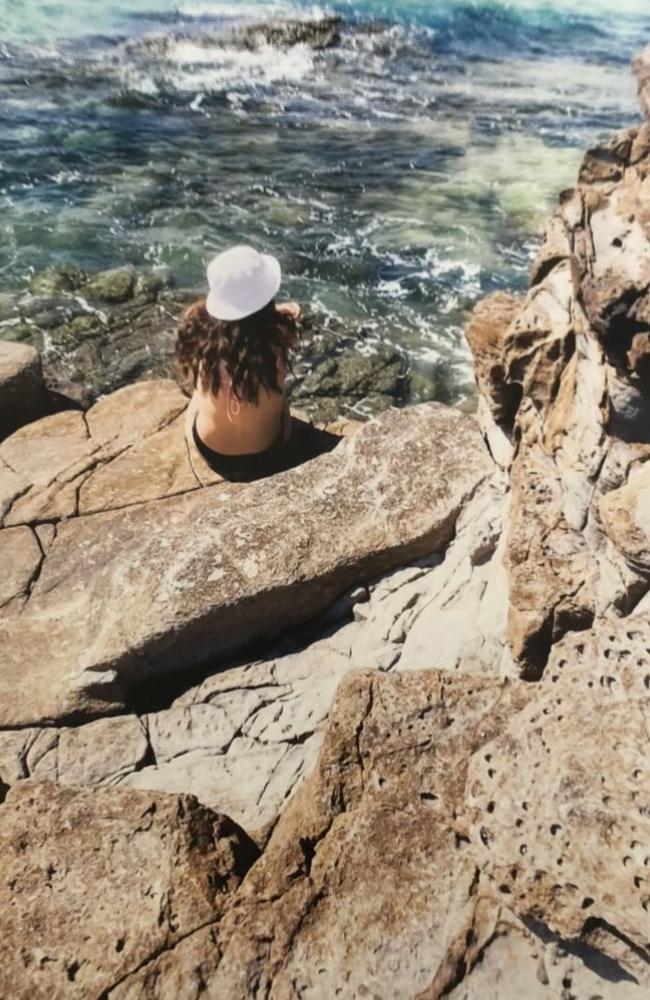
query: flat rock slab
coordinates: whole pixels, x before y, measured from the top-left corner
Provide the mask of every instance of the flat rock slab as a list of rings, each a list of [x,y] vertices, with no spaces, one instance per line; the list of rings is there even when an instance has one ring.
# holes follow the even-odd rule
[[[188,796],[164,796],[146,792],[106,789],[81,790],[25,781],[10,792],[0,810],[0,930],[7,951],[0,972],[0,995],[15,1000],[42,1000],[112,996],[115,988],[127,994],[133,976],[155,980],[157,967],[193,932],[199,931],[204,943],[201,956],[185,968],[187,983],[200,980],[201,965],[211,960],[205,933],[219,922],[230,893],[237,888],[257,854],[247,836],[227,818],[213,813]]]
[[[460,510],[493,468],[475,421],[441,405],[427,404],[404,411],[393,411],[340,444],[335,451],[296,469],[250,485],[221,484],[130,507],[61,521],[19,620],[8,617],[0,629],[3,657],[0,667],[0,725],[9,728],[72,716],[108,714],[122,707],[129,685],[166,672],[186,670],[218,659],[252,642],[284,631],[321,613],[344,591],[401,564],[442,549],[452,539]]]

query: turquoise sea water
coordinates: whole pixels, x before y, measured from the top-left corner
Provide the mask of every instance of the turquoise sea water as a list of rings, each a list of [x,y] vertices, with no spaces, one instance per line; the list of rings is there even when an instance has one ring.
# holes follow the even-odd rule
[[[201,284],[205,259],[232,242],[252,242],[282,257],[286,292],[359,329],[364,336],[408,348],[421,380],[421,392],[456,398],[470,378],[461,331],[470,304],[492,288],[522,288],[544,216],[559,190],[573,182],[583,149],[639,118],[628,61],[650,38],[650,8],[637,0],[579,2],[575,0],[493,2],[350,0],[319,7],[296,0],[221,2],[217,0],[69,0],[65,2],[0,1],[0,290],[21,287],[34,270],[59,261],[104,268],[124,261],[172,268],[180,283]],[[337,12],[344,18],[341,46],[318,54],[308,48],[247,50],[230,43],[226,32],[240,23]]]

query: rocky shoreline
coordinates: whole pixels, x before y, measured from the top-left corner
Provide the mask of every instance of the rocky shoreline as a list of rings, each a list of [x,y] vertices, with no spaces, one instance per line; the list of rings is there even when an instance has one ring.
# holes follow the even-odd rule
[[[0,994],[14,997],[199,998],[451,997],[457,1000],[644,998],[650,990],[650,772],[647,753],[650,711],[650,201],[650,122],[646,121],[585,156],[576,187],[562,193],[523,297],[495,294],[478,305],[467,331],[480,393],[476,419],[433,403],[392,411],[355,429],[332,453],[273,479],[241,488],[214,480],[184,442],[184,394],[164,378],[126,386],[81,410],[65,410],[26,424],[0,443],[0,535],[11,569],[4,582],[0,628],[0,928],[10,945],[0,975]],[[644,112],[650,104],[650,48],[635,65]],[[3,386],[30,366],[24,356]]]
[[[56,398],[86,409],[99,398],[137,380],[173,376],[172,363],[177,326],[183,308],[202,294],[199,290],[175,288],[173,276],[164,270],[142,271],[128,265],[96,273],[62,265],[34,275],[26,291],[0,294],[0,336],[6,340],[35,347],[42,355],[46,386]],[[406,402],[409,394],[409,362],[405,352],[375,344],[365,329],[347,330],[331,318],[308,314],[301,324],[301,340],[288,390],[290,401],[318,421],[331,421],[339,416],[366,417]]]

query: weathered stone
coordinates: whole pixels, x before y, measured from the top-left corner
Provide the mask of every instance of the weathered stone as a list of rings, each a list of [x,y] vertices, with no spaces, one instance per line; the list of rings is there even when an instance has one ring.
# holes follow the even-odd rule
[[[637,80],[639,99],[643,110],[647,117],[650,118],[650,46],[647,46],[638,57],[634,60],[634,70]]]
[[[176,383],[167,378],[136,383],[101,398],[86,414],[88,428],[93,440],[105,446],[117,440],[121,448],[134,444],[169,425],[187,407],[187,398]]]
[[[41,730],[35,729],[23,729],[11,731],[0,731],[0,783],[9,786],[30,776],[27,762],[28,750],[38,737]]]
[[[634,568],[645,574],[650,573],[650,464],[646,462],[639,466],[635,466],[630,473],[626,483],[618,489],[606,493],[599,503],[599,512],[602,519],[606,535],[623,554],[627,562]]]
[[[399,588],[406,610],[393,623],[389,634],[400,643],[395,670],[437,669],[486,676],[491,678],[512,676],[517,673],[506,641],[509,600],[509,583],[504,560],[506,537],[501,532],[507,508],[506,484],[502,478],[496,476],[480,489],[459,518],[456,537],[445,553],[444,561],[408,586]],[[358,657],[359,646],[355,644],[352,651],[355,662],[373,665]],[[377,617],[385,622],[387,613],[377,609]]]
[[[7,953],[0,974],[0,994],[19,1000],[37,1000],[54,997],[110,996],[134,975],[142,977],[197,931],[205,942],[205,930],[218,924],[228,898],[255,857],[255,850],[245,834],[228,819],[207,810],[190,797],[161,796],[144,792],[108,789],[78,790],[41,782],[23,782],[11,790],[0,810],[0,854],[4,873],[0,883],[0,926]],[[190,957],[185,973],[191,983],[200,970]]]
[[[152,434],[120,455],[110,462],[99,467],[83,482],[79,491],[78,512],[82,515],[124,507],[185,493],[197,489],[200,485],[192,469],[183,432],[184,419],[182,416],[167,427]]]
[[[83,413],[71,410],[50,416],[20,429],[0,445],[0,456],[17,475],[34,486],[47,487],[71,468],[75,469],[93,451]]]
[[[164,432],[187,406],[187,399],[177,385],[168,379],[134,384],[98,401],[85,415],[77,411],[60,413],[21,429],[0,445],[0,508],[6,526],[62,519],[159,498],[196,488],[198,483],[192,471],[180,424]]]
[[[41,361],[38,351],[28,345],[0,340],[0,440],[10,434],[17,428],[46,414],[50,409],[50,401],[44,385]]]
[[[12,694],[0,700],[2,725],[22,725],[79,712],[104,713],[122,703],[123,687],[162,672],[179,671],[230,653],[260,637],[266,638],[318,614],[355,583],[446,546],[463,505],[492,467],[473,421],[441,406],[427,404],[371,423],[328,455],[269,480],[226,489],[221,485],[115,512],[72,519],[60,525],[19,626],[6,622],[1,629],[5,656],[0,667],[0,688]]]
[[[650,332],[636,333],[632,338],[630,348],[627,355],[627,360],[631,374],[646,391],[650,389]],[[648,304],[644,302],[637,304],[635,309],[636,319],[642,305],[645,313]]]
[[[508,334],[507,375],[509,384],[519,384],[522,394],[528,397],[538,409],[543,410],[549,407],[558,392],[560,380],[575,348],[575,342],[571,309],[573,289],[571,266],[568,260],[561,260],[548,274],[544,281],[532,288],[524,304],[515,317]]]
[[[526,436],[511,470],[512,499],[508,514],[506,563],[510,579],[510,605],[508,615],[508,637],[511,650],[526,676],[536,679],[544,669],[551,645],[570,628],[589,627],[595,614],[595,585],[598,569],[582,533],[573,531],[564,513],[564,485],[560,471],[536,443],[534,421],[531,421],[532,431],[529,441]],[[526,409],[530,415],[532,409],[527,402]]]
[[[38,542],[32,530],[26,526],[0,530],[0,549],[4,569],[0,579],[0,610],[11,602],[26,596],[41,564],[43,556]]]
[[[474,310],[466,330],[466,336],[473,358],[475,374],[480,392],[487,401],[495,423],[511,429],[521,397],[521,386],[515,382],[509,383],[507,372],[508,329],[521,306],[521,298],[497,291],[480,301]]]
[[[29,482],[21,477],[0,458],[0,519],[3,519],[16,499],[29,489]]]
[[[472,761],[467,778],[468,804],[475,810],[472,835],[482,857],[481,865],[511,908],[522,915],[534,917],[565,938],[579,937],[587,921],[615,929],[637,949],[646,950],[650,939],[649,897],[646,884],[647,858],[650,853],[650,773],[647,762],[647,721],[650,704],[648,685],[650,628],[645,620],[606,621],[590,632],[568,637],[554,649],[540,691],[494,742],[485,744]]]
[[[464,957],[463,977],[458,985],[447,994],[453,1000],[519,1000],[522,996],[529,1000],[552,1000],[569,995],[580,1000],[644,1000],[650,984],[646,963],[633,947],[618,936],[616,930],[589,924],[588,918],[579,938],[567,939],[551,932],[545,924],[531,917],[521,921],[504,907],[487,916],[480,948],[469,947]]]
[[[329,612],[330,627],[324,636],[321,623],[315,639],[289,655],[280,647],[269,660],[223,670],[183,693],[170,708],[144,716],[150,742],[145,763],[138,747],[143,735],[137,724],[125,731],[124,751],[114,757],[120,781],[133,787],[194,794],[207,806],[226,812],[262,845],[287,800],[308,773],[319,750],[336,686],[347,673],[359,666],[401,670],[429,669],[433,662],[438,669],[495,677],[514,674],[506,644],[507,590],[498,533],[506,486],[502,478],[482,485],[457,520],[456,537],[443,556],[438,555],[388,575],[342,599],[340,612]],[[26,777],[37,753],[54,744],[54,730],[47,729],[26,758]],[[88,758],[87,781],[95,780],[97,754],[92,739],[82,755]],[[52,774],[53,755],[44,758],[42,774]],[[352,609],[357,620],[346,621]],[[79,729],[93,731],[96,723]],[[141,696],[149,699],[145,684]],[[81,768],[75,780],[84,780]]]
[[[277,775],[285,758],[295,756],[293,749],[286,744],[264,745],[244,737],[233,739],[226,754],[219,751],[220,739],[213,737],[214,750],[208,744],[205,749],[180,752],[177,758],[134,772],[122,782],[132,788],[149,789],[167,792],[191,791],[201,802],[235,817],[237,822],[248,824],[247,831],[258,842],[263,843],[287,796],[303,773],[305,761],[311,763],[313,758],[307,749],[298,748],[299,760],[294,761],[291,772],[283,777],[278,788]],[[270,787],[270,782],[276,776],[276,788]]]
[[[33,294],[39,296],[51,296],[56,293],[73,291],[83,283],[85,277],[83,272],[72,266],[65,266],[61,267],[50,267],[34,275],[30,282],[30,289]]]
[[[516,703],[510,691],[493,682],[483,687],[472,680],[447,679],[435,673],[390,677],[368,673],[351,676],[340,689],[317,767],[283,814],[262,857],[239,892],[219,931],[223,955],[217,974],[221,997],[260,997],[270,990],[278,997],[290,996],[297,983],[303,997],[358,995],[370,987],[378,996],[415,996],[433,983],[450,982],[455,974],[454,952],[457,939],[465,939],[475,914],[474,868],[464,835],[454,827],[469,755],[503,725]]]
[[[141,768],[150,756],[150,746],[142,724],[134,715],[99,720],[79,727],[70,728],[42,729],[30,745],[25,757],[25,763],[29,776],[43,780],[53,780],[63,785],[80,786],[95,786],[117,784],[126,775]]]
[[[91,299],[97,299],[110,303],[121,303],[131,297],[135,281],[135,270],[131,267],[120,267],[98,273],[82,287],[83,295]]]
[[[561,213],[557,213],[547,221],[544,239],[531,268],[530,277],[530,287],[541,283],[552,270],[560,263],[570,258],[570,247],[567,237],[567,228],[566,223]]]
[[[501,299],[492,297],[479,307],[467,334],[478,361],[480,389],[485,401],[479,407],[479,421],[495,459],[511,475],[512,501],[505,522],[505,564],[509,580],[508,641],[515,660],[526,677],[540,677],[552,647],[567,631],[588,628],[599,613],[627,613],[645,591],[643,538],[623,540],[611,518],[597,513],[618,501],[615,493],[609,501],[602,496],[623,486],[632,464],[647,457],[643,451],[650,441],[650,397],[646,387],[648,306],[647,291],[650,281],[650,214],[647,209],[650,154],[648,126],[623,132],[587,156],[577,188],[564,192],[532,271],[532,288],[507,327],[504,318],[499,335],[489,336],[498,326]],[[515,391],[513,408],[505,421],[502,400],[504,391]],[[501,424],[506,440],[499,437],[495,422]]]

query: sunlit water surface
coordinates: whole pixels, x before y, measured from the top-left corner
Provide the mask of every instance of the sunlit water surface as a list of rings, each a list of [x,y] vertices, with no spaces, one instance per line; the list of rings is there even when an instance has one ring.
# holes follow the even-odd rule
[[[461,331],[468,309],[483,294],[497,288],[523,289],[543,219],[559,190],[573,183],[583,149],[639,118],[629,60],[650,37],[650,11],[644,2],[577,2],[427,0],[334,2],[321,10],[299,0],[230,2],[211,0],[68,0],[62,3],[0,0],[0,290],[22,287],[34,271],[59,261],[100,268],[122,263],[171,267],[180,284],[201,285],[206,258],[233,242],[249,241],[282,257],[287,293],[379,340],[407,349],[415,367],[417,393],[451,399],[465,393],[471,377]],[[243,22],[338,13],[344,18],[341,46],[319,53],[301,45],[286,51],[265,47],[252,52],[224,41],[224,31]],[[154,35],[166,44],[144,47],[134,44]]]

